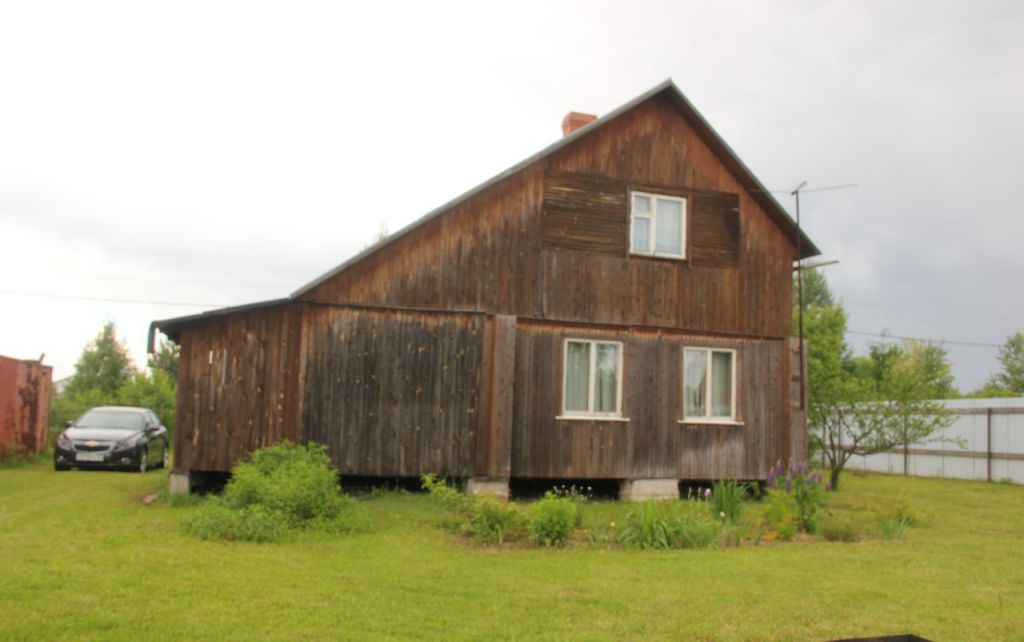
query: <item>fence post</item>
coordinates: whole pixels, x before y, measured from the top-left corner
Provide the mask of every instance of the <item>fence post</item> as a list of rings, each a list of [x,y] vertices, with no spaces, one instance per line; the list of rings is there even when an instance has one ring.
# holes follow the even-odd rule
[[[993,410],[991,406],[987,408],[986,418],[987,428],[986,451],[987,449],[987,481],[992,482],[992,458],[993,454],[992,445],[992,420]]]

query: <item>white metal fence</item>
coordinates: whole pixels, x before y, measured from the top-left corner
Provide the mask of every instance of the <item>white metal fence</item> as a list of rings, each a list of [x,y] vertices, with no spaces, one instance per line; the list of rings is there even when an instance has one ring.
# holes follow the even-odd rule
[[[949,427],[933,435],[947,439],[933,443],[912,444],[905,454],[902,449],[868,456],[853,455],[846,466],[850,469],[902,474],[905,468],[910,475],[994,481],[1010,480],[1016,483],[1024,483],[1024,398],[1007,398],[1003,399],[967,399],[941,401],[956,416]],[[965,448],[955,442],[962,441]]]

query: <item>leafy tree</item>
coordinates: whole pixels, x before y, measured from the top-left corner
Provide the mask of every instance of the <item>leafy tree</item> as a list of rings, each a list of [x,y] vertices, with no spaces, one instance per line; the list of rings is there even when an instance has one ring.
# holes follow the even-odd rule
[[[160,369],[153,369],[149,374],[138,372],[119,390],[118,399],[118,405],[147,407],[154,411],[168,429],[173,432],[176,416],[176,387],[175,382],[168,373]]]
[[[128,381],[135,371],[126,346],[116,338],[116,328],[114,322],[108,321],[94,340],[87,345],[77,363],[74,376],[67,386],[66,393],[73,397],[88,391],[98,391],[100,395],[111,403],[116,401],[117,391]]]
[[[178,372],[178,366],[180,358],[180,345],[161,339],[155,350],[148,358],[148,365],[151,370],[160,370],[167,374],[173,382],[177,382]]]
[[[844,308],[833,296],[823,275],[809,271],[805,276],[804,318],[807,347],[807,405],[811,451],[820,451],[830,471],[831,488],[838,488],[841,473],[852,456],[878,453],[925,440],[950,420],[944,408],[929,399],[946,396],[952,386],[951,371],[943,349],[931,346],[910,344],[906,346],[882,342],[871,345],[866,355],[853,357],[845,338],[847,318]]]
[[[73,420],[90,408],[103,405],[143,406],[152,409],[169,429],[173,430],[175,420],[176,378],[178,359],[178,347],[164,342],[149,359],[150,374],[136,370],[124,344],[117,339],[115,324],[107,321],[95,339],[87,345],[77,363],[75,372],[64,392],[53,399],[50,424],[51,431],[61,430],[66,421]]]
[[[955,385],[955,379],[946,349],[942,346],[932,343],[913,340],[908,340],[904,345],[902,362],[896,367],[911,369],[919,379],[923,388],[923,394],[929,399],[949,399],[961,396]]]
[[[1017,332],[1009,337],[1000,349],[998,357],[1003,371],[993,376],[986,387],[994,392],[1004,394],[1008,396],[1024,396],[1024,332]]]

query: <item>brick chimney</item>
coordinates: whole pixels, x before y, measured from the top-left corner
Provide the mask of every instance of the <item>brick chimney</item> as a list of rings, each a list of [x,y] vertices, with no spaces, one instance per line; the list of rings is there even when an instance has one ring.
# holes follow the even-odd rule
[[[568,136],[582,127],[596,120],[598,116],[575,112],[571,112],[563,118],[562,125],[563,137]]]

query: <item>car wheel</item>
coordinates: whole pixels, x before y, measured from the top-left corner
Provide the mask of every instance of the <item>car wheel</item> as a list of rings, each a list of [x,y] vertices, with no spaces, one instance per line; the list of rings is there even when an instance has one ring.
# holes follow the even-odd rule
[[[166,440],[163,445],[162,453],[162,457],[161,461],[160,468],[165,469],[169,466],[169,449]]]
[[[144,447],[139,451],[138,461],[136,467],[137,472],[144,474],[147,472],[148,462],[148,448]]]
[[[71,466],[64,465],[54,462],[54,470],[57,471],[67,471],[71,469]]]

